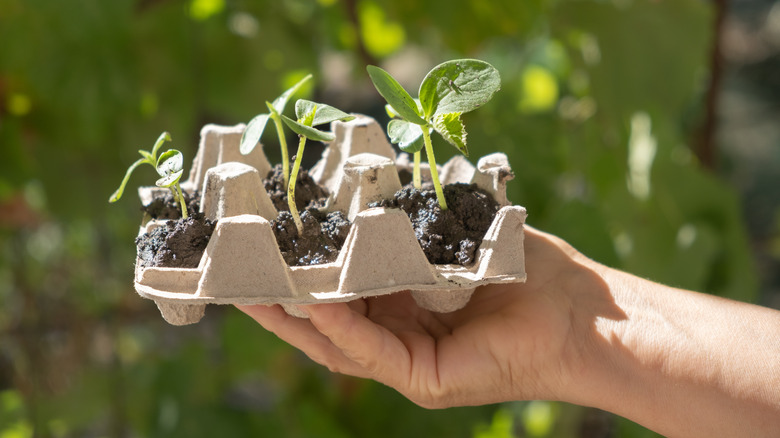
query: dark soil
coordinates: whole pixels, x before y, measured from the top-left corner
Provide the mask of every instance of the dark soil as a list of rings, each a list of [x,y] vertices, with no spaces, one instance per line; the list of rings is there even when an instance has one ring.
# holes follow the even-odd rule
[[[297,177],[295,189],[295,201],[298,211],[303,211],[308,208],[316,208],[323,207],[327,200],[329,194],[327,190],[317,184],[305,169],[300,169]],[[282,164],[277,164],[268,174],[263,181],[265,188],[277,211],[289,211],[287,191],[288,189],[284,183]]]
[[[445,186],[443,190],[448,207],[448,210],[442,210],[438,203],[434,190],[418,190],[412,187],[406,187],[396,193],[393,200],[387,200],[371,204],[372,207],[378,206],[402,209],[409,215],[417,238],[429,262],[436,264],[452,264],[469,265],[475,260],[476,252],[486,232],[492,223],[499,206],[492,196],[475,185],[458,183]]]
[[[202,213],[195,213],[184,219],[168,222],[164,225],[156,228],[150,233],[146,233],[136,239],[137,250],[140,261],[141,267],[153,267],[197,268],[217,222],[206,219]]]
[[[181,209],[178,201],[170,190],[167,190],[164,196],[158,196],[147,206],[141,206],[142,211],[150,215],[152,219],[177,219],[181,218]],[[198,213],[200,205],[200,192],[196,190],[191,192],[185,191],[182,192],[187,206],[188,215],[193,215]]]
[[[279,248],[286,263],[290,266],[300,266],[321,264],[335,261],[350,229],[351,224],[341,212],[321,213],[315,209],[307,209],[300,215],[304,228],[303,236],[299,235],[290,211],[281,211],[276,219],[271,223]]]

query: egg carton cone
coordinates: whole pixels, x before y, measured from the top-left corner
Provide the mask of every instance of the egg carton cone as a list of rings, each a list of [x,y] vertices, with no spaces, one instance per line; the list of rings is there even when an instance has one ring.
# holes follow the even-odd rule
[[[296,305],[331,302],[343,302],[409,290],[420,307],[437,312],[452,312],[467,304],[476,287],[492,283],[524,282],[526,278],[523,242],[526,211],[522,206],[511,206],[506,197],[506,183],[513,177],[506,155],[497,153],[482,157],[475,168],[462,156],[456,156],[439,168],[443,183],[470,182],[492,194],[501,206],[480,245],[474,262],[470,266],[430,264],[416,239],[409,216],[399,209],[366,207],[372,202],[390,198],[402,188],[395,160],[404,161],[404,157],[397,157],[377,121],[359,114],[354,121],[332,123],[336,139],[329,143],[321,159],[311,170],[312,177],[331,192],[324,210],[343,212],[353,223],[336,261],[312,266],[287,266],[280,252],[270,223],[278,215],[261,182],[271,167],[259,146],[247,157],[237,151],[244,126],[226,127],[208,125],[201,131],[201,142],[186,187],[201,190],[201,212],[218,222],[198,266],[194,268],[143,267],[136,262],[134,285],[138,294],[155,301],[165,320],[174,325],[193,324],[201,319],[208,304],[280,304],[291,315],[303,317]],[[157,220],[141,225],[139,235],[161,225]],[[144,200],[153,195],[154,188],[143,188],[138,192]]]

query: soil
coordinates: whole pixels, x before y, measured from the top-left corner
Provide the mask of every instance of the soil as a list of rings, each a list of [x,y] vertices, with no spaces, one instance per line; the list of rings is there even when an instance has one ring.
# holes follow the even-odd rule
[[[216,225],[216,221],[209,220],[201,213],[193,213],[186,219],[172,220],[156,228],[150,233],[146,233],[136,239],[137,250],[140,261],[141,267],[157,267],[196,268],[200,261]]]
[[[300,212],[308,208],[319,208],[324,206],[327,200],[329,194],[327,190],[317,184],[305,169],[300,169],[297,177],[295,189],[295,198],[296,206]],[[282,164],[277,164],[268,174],[263,181],[265,188],[277,211],[289,211],[287,192],[288,188],[284,183]]]
[[[180,204],[171,191],[167,190],[163,196],[158,196],[147,206],[141,206],[142,211],[148,214],[153,219],[177,219],[181,218],[181,213]],[[200,200],[201,196],[199,191],[196,190],[191,192],[187,191],[182,191],[186,206],[187,204],[188,215],[193,215],[198,213],[200,205]]]
[[[304,211],[301,216],[304,228],[303,234],[299,235],[290,211],[281,211],[276,219],[271,223],[279,248],[286,263],[290,266],[302,266],[328,263],[336,260],[352,225],[341,212],[321,213],[318,209],[311,208]]]
[[[418,190],[412,187],[406,187],[396,193],[394,199],[371,203],[371,207],[381,206],[401,209],[409,215],[417,238],[429,262],[435,264],[452,264],[469,265],[475,260],[476,252],[484,236],[500,207],[490,194],[480,189],[474,184],[449,184],[443,188],[448,210],[441,210],[434,190]]]

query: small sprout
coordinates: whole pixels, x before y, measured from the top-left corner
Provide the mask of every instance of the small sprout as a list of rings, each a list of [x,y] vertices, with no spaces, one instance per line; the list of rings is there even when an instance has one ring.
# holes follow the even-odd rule
[[[296,102],[295,109],[297,120],[293,120],[282,114],[281,118],[287,126],[299,136],[299,143],[288,185],[288,204],[299,234],[303,235],[303,225],[295,203],[295,185],[300,167],[305,146],[306,139],[325,142],[331,141],[336,137],[331,133],[318,130],[312,127],[328,123],[336,120],[347,121],[356,118],[334,107],[306,100],[300,99]]]
[[[266,102],[269,112],[268,114],[260,114],[253,118],[247,125],[242,136],[239,149],[242,154],[247,155],[253,150],[260,140],[269,119],[273,120],[275,125],[280,145],[283,169],[283,176],[285,185],[288,185],[289,169],[289,163],[287,143],[284,134],[281,116],[290,97],[313,77],[309,74],[279,96],[272,103]]]
[[[173,194],[175,199],[179,201],[182,212],[182,218],[185,219],[188,217],[187,208],[179,182],[183,174],[183,156],[180,151],[173,149],[169,149],[159,157],[156,167],[157,171],[161,178],[156,181],[157,186],[163,188],[168,188]]]
[[[415,153],[415,172],[419,173],[419,150],[425,148],[438,201],[442,209],[448,209],[439,178],[430,136],[431,130],[435,130],[448,142],[454,146],[464,155],[468,156],[466,141],[467,134],[461,118],[462,114],[469,112],[488,102],[500,87],[500,75],[493,66],[483,61],[472,59],[462,59],[445,62],[433,68],[422,81],[418,92],[419,100],[413,99],[399,83],[387,72],[376,66],[368,66],[367,71],[375,87],[392,109],[392,113],[400,119],[391,120],[388,126],[388,134],[392,142],[399,144],[402,150]],[[415,179],[416,188],[418,183]]]
[[[180,151],[174,149],[170,149],[166,151],[157,158],[157,154],[160,148],[165,141],[172,141],[169,133],[163,132],[158,138],[151,152],[143,150],[138,151],[142,157],[132,164],[128,169],[119,187],[111,196],[108,202],[112,203],[118,201],[121,197],[132,173],[138,167],[143,164],[148,164],[155,168],[161,178],[155,182],[158,187],[170,189],[174,196],[179,201],[182,212],[182,218],[187,218],[188,216],[186,205],[180,186],[179,182],[183,173],[183,156]]]

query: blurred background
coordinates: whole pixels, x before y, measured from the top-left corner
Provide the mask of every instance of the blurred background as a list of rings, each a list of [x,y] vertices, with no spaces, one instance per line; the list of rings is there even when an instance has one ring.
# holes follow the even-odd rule
[[[138,297],[132,287],[135,237],[141,216],[134,188],[154,182],[152,169],[138,169],[122,201],[107,204],[129,164],[166,129],[188,161],[196,152],[199,129],[206,123],[235,125],[266,111],[265,103],[310,71],[316,77],[308,97],[387,122],[379,97],[367,79],[365,64],[379,64],[400,79],[413,95],[426,72],[439,62],[458,57],[477,57],[496,65],[503,78],[502,90],[488,105],[466,116],[472,161],[496,150],[507,154],[517,177],[509,184],[510,200],[529,209],[529,224],[557,234],[601,262],[660,282],[780,308],[780,2],[765,0],[279,0],[0,0],[0,437],[203,437],[207,436],[358,437],[648,437],[656,435],[624,419],[597,410],[550,402],[522,402],[435,411],[422,410],[380,384],[331,374],[279,340],[232,307],[209,306],[201,323],[178,328],[164,323],[154,303]],[[278,163],[273,134],[265,137],[269,158]],[[457,151],[443,143],[438,149],[441,163]],[[306,150],[309,166],[319,157],[312,146]]]

